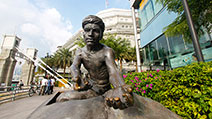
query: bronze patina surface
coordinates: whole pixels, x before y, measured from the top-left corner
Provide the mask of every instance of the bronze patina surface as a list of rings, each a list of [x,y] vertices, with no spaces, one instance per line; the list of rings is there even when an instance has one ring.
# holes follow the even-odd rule
[[[73,77],[74,85],[74,90],[68,91],[62,93],[58,92],[54,97],[42,105],[29,116],[28,119],[45,119],[49,118],[54,119],[176,119],[181,118],[163,106],[159,103],[150,99],[142,97],[132,93],[132,88],[130,85],[126,85],[115,63],[115,58],[114,51],[109,47],[98,42],[102,39],[105,26],[103,21],[98,17],[93,15],[89,15],[82,22],[84,42],[86,43],[85,47],[78,49],[71,68],[71,72]],[[81,73],[80,68],[82,64],[88,72],[87,76],[84,78],[81,77]],[[113,87],[112,89],[111,84]]]
[[[74,83],[74,87],[75,91],[70,91],[62,94],[57,98],[57,102],[59,102],[76,99],[85,99],[93,97],[102,95],[106,92],[111,89],[111,83],[114,88],[110,94],[105,95],[106,104],[112,107],[121,109],[129,107],[133,104],[132,89],[130,85],[126,85],[115,63],[115,57],[114,52],[111,48],[98,42],[102,39],[105,27],[104,22],[98,17],[93,15],[89,15],[83,20],[82,25],[84,31],[83,32],[84,41],[86,46],[77,50],[73,63],[71,67],[71,73],[73,77]],[[82,64],[88,72],[86,78],[82,78],[80,68]],[[110,100],[106,100],[106,99],[110,98]]]

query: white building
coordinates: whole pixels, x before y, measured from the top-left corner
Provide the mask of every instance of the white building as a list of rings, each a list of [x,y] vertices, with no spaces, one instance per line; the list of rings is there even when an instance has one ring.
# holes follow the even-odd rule
[[[76,45],[75,46],[75,41],[77,41],[81,36],[82,38],[82,29],[79,30],[74,34],[73,35],[61,48],[67,48],[70,50],[68,51],[72,51],[77,48],[79,47]]]
[[[105,25],[105,32],[103,33],[117,34],[117,37],[119,37],[127,39],[130,41],[132,47],[136,46],[135,45],[134,38],[133,23],[132,19],[131,10],[122,9],[112,8],[110,9],[104,10],[97,13],[97,17],[98,15],[104,21]]]
[[[131,10],[122,9],[112,8],[111,9],[107,9],[99,12],[95,15],[99,16],[104,21],[105,25],[105,31],[104,33],[116,34],[116,37],[119,37],[128,39],[130,42],[132,47],[136,46],[135,45],[134,37],[133,24],[131,13]],[[63,48],[70,48],[70,52],[71,51],[78,47],[73,43],[81,36],[82,38],[82,29],[81,29],[73,35],[62,47]],[[139,28],[138,29],[139,31]]]

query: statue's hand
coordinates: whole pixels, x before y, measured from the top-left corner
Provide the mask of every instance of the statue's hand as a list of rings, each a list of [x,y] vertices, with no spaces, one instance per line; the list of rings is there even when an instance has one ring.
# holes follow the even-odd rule
[[[123,86],[113,89],[112,91],[107,93],[106,96],[105,101],[106,99],[106,104],[109,106],[114,108],[115,109],[123,109],[133,105],[132,89],[133,88],[129,85],[123,85]]]
[[[79,78],[74,78],[72,79],[74,83],[73,86],[74,86],[74,90],[79,90],[80,88],[80,83],[81,83]]]
[[[87,90],[90,86],[87,80],[85,79],[82,80],[78,78],[74,78],[76,79],[73,79],[74,83],[74,90],[78,91]]]

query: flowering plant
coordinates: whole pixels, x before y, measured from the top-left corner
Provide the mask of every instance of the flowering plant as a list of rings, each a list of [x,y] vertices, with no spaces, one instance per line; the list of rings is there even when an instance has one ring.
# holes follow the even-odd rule
[[[158,79],[159,81],[161,76],[160,74],[160,70],[155,70],[157,71],[154,71],[138,73],[124,74],[123,76],[125,80],[125,82],[129,84],[133,87],[133,91],[138,94],[144,96],[148,97],[148,95],[152,95],[152,93],[151,92],[155,89],[153,88],[157,85],[155,85]]]
[[[125,79],[124,77],[126,83],[132,85],[133,89],[133,92],[145,97],[147,97],[157,101],[163,105],[179,115],[184,118],[193,119],[212,119],[212,62],[202,62],[198,63],[195,63],[169,71],[160,71],[160,70],[137,73],[125,74]]]

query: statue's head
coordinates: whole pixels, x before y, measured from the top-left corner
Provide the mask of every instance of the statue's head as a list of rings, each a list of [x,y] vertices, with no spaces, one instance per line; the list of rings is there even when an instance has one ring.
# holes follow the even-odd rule
[[[103,36],[103,34],[105,27],[104,23],[101,18],[98,17],[93,15],[90,15],[85,18],[84,19],[82,23],[83,31],[84,29],[83,35],[85,42],[88,45],[94,45],[100,41],[98,40],[101,40]]]
[[[83,19],[82,26],[84,30],[85,25],[89,23],[95,24],[99,25],[99,26],[101,29],[103,33],[105,29],[105,25],[101,18],[97,17],[99,16],[92,15],[90,15],[86,17]]]

